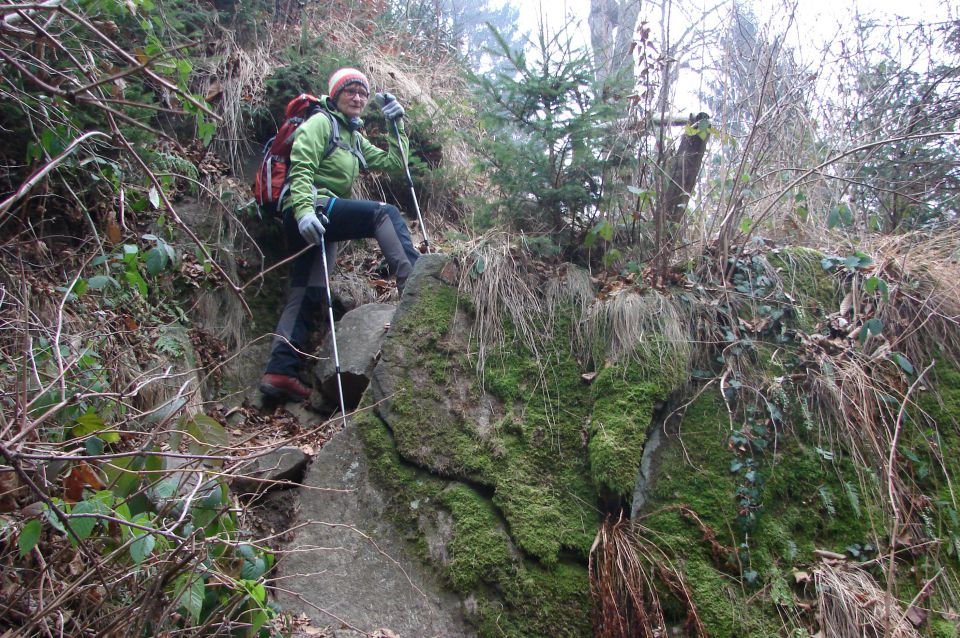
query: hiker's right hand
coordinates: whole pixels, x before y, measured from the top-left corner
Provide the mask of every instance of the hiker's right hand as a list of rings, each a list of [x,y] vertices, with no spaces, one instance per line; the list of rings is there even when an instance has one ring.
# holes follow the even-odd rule
[[[308,212],[297,221],[300,234],[308,244],[319,245],[325,230],[324,224],[330,221],[323,215],[319,216],[313,212]]]

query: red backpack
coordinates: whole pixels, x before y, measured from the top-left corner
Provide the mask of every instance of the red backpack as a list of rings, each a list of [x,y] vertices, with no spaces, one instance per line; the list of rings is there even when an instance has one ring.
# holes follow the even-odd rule
[[[325,160],[337,147],[342,148],[355,155],[360,162],[362,170],[366,171],[366,163],[359,145],[359,136],[355,147],[351,147],[341,140],[339,125],[337,119],[323,107],[321,99],[312,95],[304,93],[289,101],[285,110],[284,120],[276,135],[266,142],[263,151],[263,158],[256,174],[253,186],[253,195],[260,208],[273,216],[281,212],[281,202],[287,190],[287,178],[294,135],[299,126],[316,113],[323,113],[331,122],[331,134],[321,159]]]

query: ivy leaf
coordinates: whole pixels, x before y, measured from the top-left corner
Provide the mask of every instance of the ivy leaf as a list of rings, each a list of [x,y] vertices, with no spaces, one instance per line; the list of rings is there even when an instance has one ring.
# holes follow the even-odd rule
[[[60,519],[55,512],[46,505],[44,506],[44,516],[54,529],[55,529],[62,533],[67,533]],[[54,498],[52,500],[56,507],[62,510],[64,509],[64,503],[62,499]]]
[[[192,620],[193,624],[198,624],[203,603],[204,595],[204,584],[201,578],[197,575],[193,573],[184,573],[177,579],[175,588],[176,592],[175,597],[181,608],[185,610]]]
[[[119,284],[113,277],[100,275],[89,278],[88,283],[88,288],[95,290],[100,290],[109,285],[111,285],[116,288],[119,288]]]
[[[840,219],[839,212],[838,208],[834,207],[830,212],[828,216],[827,223],[828,229],[834,229],[840,223]]]
[[[76,419],[76,424],[71,431],[74,436],[79,438],[92,434],[96,434],[106,443],[116,443],[120,441],[120,437],[117,432],[107,431],[107,427],[101,416],[97,412],[91,408],[87,412]]]
[[[478,279],[482,275],[485,270],[486,265],[485,260],[481,255],[474,262],[469,272],[470,276],[474,279]]]
[[[191,452],[204,454],[212,448],[222,448],[229,445],[229,436],[221,424],[211,417],[203,414],[197,414],[187,425],[187,432],[194,439],[190,443]]]
[[[94,501],[86,500],[78,503],[73,509],[69,517],[70,527],[74,534],[67,535],[73,545],[77,544],[77,539],[84,540],[90,537],[97,523],[97,519],[91,516],[77,516],[81,514],[88,514],[99,513],[100,509]]]
[[[128,270],[123,274],[128,283],[137,290],[142,297],[146,297],[148,294],[148,285],[141,275],[135,270]]]
[[[139,533],[136,533],[136,540],[131,543],[129,550],[130,556],[136,564],[140,564],[144,560],[151,554],[155,546],[156,541],[152,533],[140,531]]]
[[[265,560],[262,558],[258,557],[251,560],[244,560],[241,572],[241,578],[247,580],[257,580],[265,573],[267,568]]]
[[[881,334],[883,327],[882,321],[876,318],[872,318],[864,323],[862,328],[858,336],[858,339],[861,345],[865,343],[868,337],[871,335],[875,336]]]
[[[898,451],[906,458],[915,464],[919,464],[921,461],[920,457],[911,449],[902,445],[898,447]]]
[[[893,357],[896,363],[908,374],[914,374],[914,368],[909,360],[903,355],[899,353],[894,353]]]
[[[147,253],[145,263],[148,273],[155,276],[164,270],[168,264],[169,258],[166,251],[157,246],[153,248]]]
[[[258,609],[253,615],[251,622],[251,635],[256,636],[263,626],[269,619],[267,612],[262,609]]]
[[[261,605],[265,604],[266,598],[266,590],[263,583],[250,581],[242,581],[247,591],[251,598]]]
[[[103,453],[105,448],[105,444],[104,440],[97,436],[93,436],[84,441],[84,446],[88,455],[91,456],[97,456]]]
[[[18,546],[21,559],[26,556],[35,548],[38,543],[42,529],[42,522],[38,519],[32,519],[22,526],[18,540]]]

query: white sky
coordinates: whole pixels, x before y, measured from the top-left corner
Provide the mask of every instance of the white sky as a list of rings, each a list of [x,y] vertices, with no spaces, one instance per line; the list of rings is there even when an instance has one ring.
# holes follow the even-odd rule
[[[762,26],[769,21],[770,25],[785,24],[786,9],[784,5],[796,3],[795,21],[787,34],[785,44],[796,52],[802,60],[819,68],[827,45],[836,54],[852,22],[849,18],[857,13],[862,17],[874,19],[880,25],[909,24],[942,22],[960,18],[960,0],[740,0],[741,4],[751,5]],[[504,0],[520,6],[519,29],[535,34],[541,14],[551,32],[565,25],[571,16],[580,26],[574,41],[575,45],[589,46],[589,28],[587,22],[590,0]],[[704,12],[711,8],[716,9],[714,15],[722,17],[728,16],[734,0],[674,0],[671,33],[680,33],[686,28],[685,20],[679,8],[681,4],[687,8],[699,2]],[[697,111],[696,87],[688,84],[698,82],[699,78],[688,75],[680,80],[681,85],[688,85],[682,92],[687,97],[681,99],[685,110]],[[652,28],[652,38],[659,39],[659,6],[654,15],[649,15],[645,9],[641,10],[640,19],[646,19]]]
[[[914,21],[937,22],[960,17],[960,0],[798,0],[797,19],[800,28],[793,31],[819,36],[810,39],[822,41],[833,36],[846,21],[846,17],[857,11],[862,15],[874,17],[882,21],[892,21],[898,16]],[[585,42],[589,41],[587,22],[590,0],[506,0],[520,6],[520,28],[532,32],[536,30],[541,11],[545,17],[548,27],[552,30],[566,23],[565,17],[569,15],[580,20]],[[779,7],[782,3],[759,0],[752,3],[760,17],[768,17],[771,7]],[[700,0],[704,8],[713,7],[719,4],[713,0]]]

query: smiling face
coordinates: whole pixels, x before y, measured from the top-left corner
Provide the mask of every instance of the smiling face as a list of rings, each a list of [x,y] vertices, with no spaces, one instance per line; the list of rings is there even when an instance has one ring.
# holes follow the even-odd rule
[[[342,90],[337,97],[335,102],[337,109],[345,115],[348,120],[359,117],[366,105],[369,98],[369,94],[365,88],[359,83],[352,83]]]

